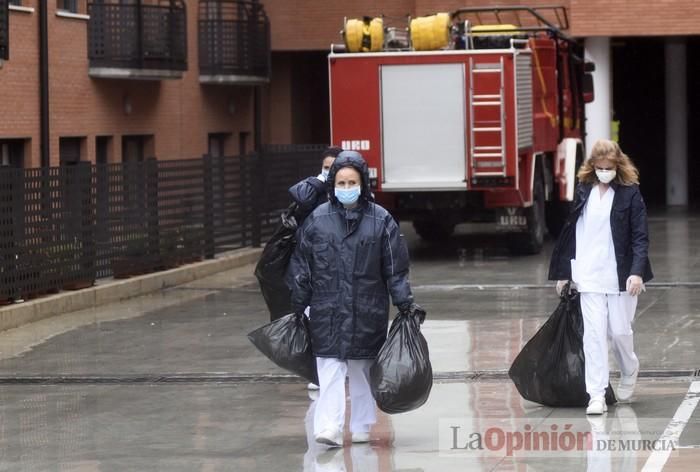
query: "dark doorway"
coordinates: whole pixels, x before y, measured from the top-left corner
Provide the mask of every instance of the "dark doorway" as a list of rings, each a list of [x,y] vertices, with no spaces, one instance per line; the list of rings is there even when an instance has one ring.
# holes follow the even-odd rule
[[[688,174],[689,206],[696,209],[700,209],[700,176],[700,135],[694,131],[700,129],[700,93],[697,93],[695,84],[699,83],[700,79],[700,37],[696,36],[688,38],[686,55],[688,63],[687,64],[688,78],[687,82],[688,92],[688,163]]]
[[[620,145],[624,152],[629,155],[640,171],[641,190],[649,207],[665,205],[665,175],[665,104],[664,73],[665,63],[663,38],[620,38],[612,40],[613,86],[613,99],[614,119],[620,120]]]
[[[21,139],[0,139],[0,167],[5,167],[24,168],[24,154],[25,140]]]
[[[124,136],[122,139],[122,162],[142,162],[144,159],[144,136]]]
[[[111,137],[109,136],[97,136],[96,139],[96,153],[95,158],[96,164],[108,164],[110,161],[109,157],[110,153]]]

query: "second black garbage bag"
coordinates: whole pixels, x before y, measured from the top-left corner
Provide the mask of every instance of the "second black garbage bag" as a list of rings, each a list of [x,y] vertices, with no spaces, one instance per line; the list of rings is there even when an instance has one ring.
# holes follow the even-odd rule
[[[370,369],[370,384],[372,393],[379,409],[388,414],[403,413],[416,409],[427,401],[432,387],[433,379],[432,368],[429,357],[428,345],[420,330],[420,323],[418,319],[408,314],[400,313],[393,321],[386,340]]]
[[[580,305],[580,294],[566,286],[562,293],[559,305],[546,322],[526,344],[513,362],[508,373],[522,397],[530,401],[553,407],[578,407],[588,405],[589,398],[585,385],[585,360],[583,348],[583,320]],[[606,403],[611,404],[616,402],[612,388],[609,384],[606,390]]]
[[[256,347],[260,351],[278,366],[300,376],[308,381],[318,385],[318,377],[315,359],[312,352],[307,318],[302,314],[291,313],[249,333],[248,338]]]
[[[282,223],[275,232],[265,246],[262,254],[255,268],[255,275],[258,280],[262,293],[270,313],[270,320],[273,321],[291,313],[291,292],[285,281],[285,276],[291,257],[296,245],[295,233],[298,226],[293,216],[297,205],[293,204],[281,215]]]

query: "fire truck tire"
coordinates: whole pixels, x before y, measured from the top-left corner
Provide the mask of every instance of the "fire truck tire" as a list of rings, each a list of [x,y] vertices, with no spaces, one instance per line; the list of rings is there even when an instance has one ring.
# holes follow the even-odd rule
[[[451,236],[454,231],[455,225],[453,224],[435,220],[413,220],[413,226],[417,234],[424,240],[430,242],[438,242],[447,240]]]
[[[527,208],[525,212],[527,223],[527,230],[519,233],[510,233],[508,236],[508,247],[511,253],[517,255],[529,255],[538,254],[542,249],[546,232],[545,199],[544,184],[541,171],[538,170],[535,174],[535,178],[533,192],[533,205]]]

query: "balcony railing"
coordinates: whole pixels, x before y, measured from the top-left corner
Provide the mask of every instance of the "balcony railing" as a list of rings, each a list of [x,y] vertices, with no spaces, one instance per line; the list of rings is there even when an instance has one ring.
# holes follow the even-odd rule
[[[187,69],[187,23],[185,2],[181,0],[136,0],[130,3],[125,3],[118,0],[108,0],[88,3],[89,22],[88,37],[90,76],[114,78],[180,78],[183,71]]]
[[[9,0],[0,0],[0,60],[7,60],[9,56]]]
[[[256,0],[199,0],[199,49],[200,81],[214,83],[260,83],[269,81],[270,67],[270,27],[268,18],[262,5]]]

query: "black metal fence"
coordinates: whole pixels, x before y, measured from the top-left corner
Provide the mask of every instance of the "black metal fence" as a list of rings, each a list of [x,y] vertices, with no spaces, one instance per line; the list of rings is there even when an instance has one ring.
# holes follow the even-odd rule
[[[117,0],[102,0],[88,3],[88,13],[90,17],[88,28],[88,54],[91,67],[169,70],[187,70],[187,20],[185,3],[181,0],[154,0],[148,3],[136,2],[124,2]]]
[[[270,69],[270,28],[269,21],[262,5],[256,1],[242,0],[200,0],[198,18],[199,55],[200,75],[234,75],[264,77],[269,77]]]
[[[5,60],[9,59],[9,0],[0,0],[0,60]]]
[[[78,289],[92,285],[98,277],[126,277],[164,269],[214,256],[220,252],[263,243],[278,225],[280,211],[290,204],[286,189],[298,180],[318,172],[321,146],[269,148],[259,155],[164,161],[152,159],[141,162],[101,165],[82,164],[41,169],[0,169],[0,301],[31,297],[66,289]]]

